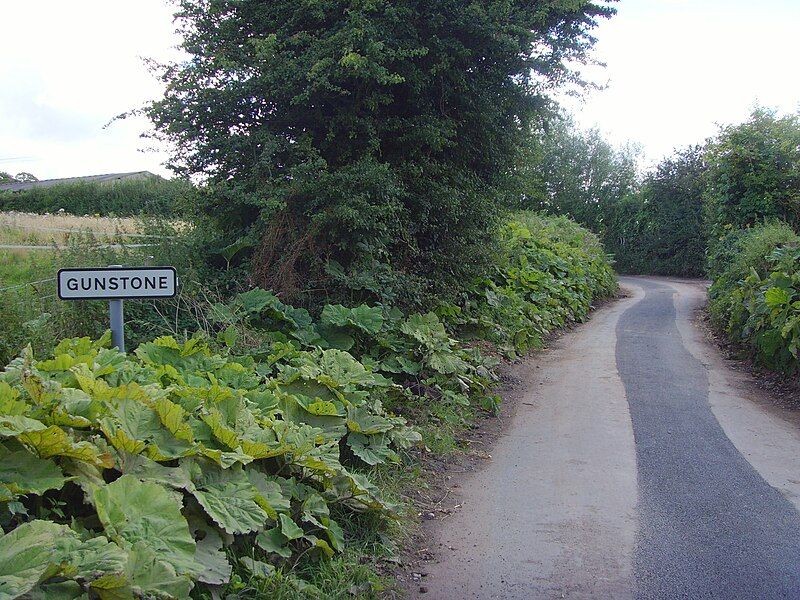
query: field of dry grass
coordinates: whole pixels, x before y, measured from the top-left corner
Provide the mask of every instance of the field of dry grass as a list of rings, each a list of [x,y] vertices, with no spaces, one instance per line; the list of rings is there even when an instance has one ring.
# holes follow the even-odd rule
[[[17,212],[0,212],[0,245],[22,245],[26,246],[53,245],[64,245],[75,235],[101,237],[136,237],[141,227],[136,219],[128,218],[84,217],[62,214],[43,215]]]

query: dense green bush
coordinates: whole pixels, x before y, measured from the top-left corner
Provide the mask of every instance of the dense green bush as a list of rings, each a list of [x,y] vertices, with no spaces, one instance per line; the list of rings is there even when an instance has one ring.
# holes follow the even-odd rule
[[[39,213],[56,213],[61,210],[69,214],[80,215],[118,216],[157,215],[163,217],[180,217],[193,212],[192,205],[195,189],[191,183],[182,179],[149,178],[102,184],[87,182],[66,183],[45,187],[37,187],[16,192],[0,192],[0,211],[19,211]]]
[[[710,290],[710,312],[715,322],[724,329],[733,342],[745,348],[762,365],[787,373],[796,373],[800,367],[800,238],[785,224],[773,223],[731,233],[719,240],[710,254],[710,270],[715,280]]]
[[[421,439],[402,419],[386,412],[382,405],[402,389],[340,349],[303,350],[288,342],[271,342],[250,355],[237,356],[224,348],[212,349],[207,340],[195,337],[182,344],[169,337],[140,345],[131,356],[107,348],[109,335],[94,343],[87,338],[63,340],[47,360],[36,360],[28,349],[0,375],[0,518],[6,535],[0,538],[0,595],[9,599],[32,591],[40,597],[88,592],[101,598],[186,597],[195,582],[213,586],[225,584],[233,571],[225,547],[249,571],[263,575],[274,572],[275,565],[300,554],[319,553],[330,557],[345,546],[343,531],[331,516],[331,506],[393,514],[371,483],[345,466],[398,460],[393,448],[405,448]]]
[[[256,285],[271,289],[293,304],[306,304],[309,290],[322,297],[348,291],[354,300],[391,302],[418,310],[438,299],[451,298],[491,264],[495,229],[502,217],[508,176],[527,123],[546,114],[555,89],[582,86],[578,65],[587,62],[597,21],[614,13],[609,2],[558,0],[542,3],[503,0],[426,2],[416,0],[332,1],[307,4],[293,0],[219,0],[180,0],[177,22],[184,36],[183,50],[192,58],[164,67],[165,96],[144,109],[160,136],[174,143],[173,163],[185,173],[207,178],[209,191],[197,203],[218,235],[216,250],[243,240],[252,246],[242,257],[250,264]]]
[[[705,154],[708,165],[707,182],[704,195],[709,229],[714,236],[723,235],[728,227],[744,228],[756,225],[767,219],[781,219],[795,228],[800,227],[800,114],[778,115],[776,111],[756,107],[746,122],[721,128],[719,134],[708,145]]]
[[[616,278],[604,249],[595,235],[565,217],[546,217],[528,211],[516,215],[501,231],[501,253],[496,265],[472,287],[461,305],[446,305],[441,310],[459,333],[469,339],[487,339],[497,344],[507,355],[539,346],[547,334],[572,322],[581,321],[589,311],[593,300],[611,295],[617,290]]]
[[[640,264],[634,272],[671,276],[700,277],[704,275],[707,234],[704,219],[704,206],[702,196],[704,192],[706,167],[701,146],[686,148],[665,159],[645,178],[640,194],[641,207],[638,213],[639,229],[638,234],[627,249],[630,255],[639,258]],[[628,260],[627,256],[618,256],[619,261]]]
[[[798,237],[794,230],[783,222],[770,222],[752,228],[736,230],[732,229],[718,239],[714,241],[708,253],[708,273],[715,285],[715,289],[727,294],[754,269],[763,276],[767,273],[769,265],[767,258],[774,248],[786,244],[796,243]]]

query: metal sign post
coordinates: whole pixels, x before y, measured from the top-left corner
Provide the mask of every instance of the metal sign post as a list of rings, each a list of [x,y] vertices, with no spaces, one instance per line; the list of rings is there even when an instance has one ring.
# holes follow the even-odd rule
[[[178,281],[176,270],[172,267],[124,267],[120,265],[113,265],[106,268],[62,269],[58,271],[58,297],[63,300],[76,300],[105,299],[109,300],[110,327],[112,332],[112,342],[121,352],[125,352],[124,333],[124,309],[123,300],[128,299],[167,298],[176,296]]]
[[[121,352],[125,353],[124,330],[124,300],[120,299],[109,300],[109,307],[110,327],[112,334],[112,347],[116,347]],[[124,267],[121,265],[110,265],[110,268],[119,269]]]
[[[124,300],[109,300],[110,327],[112,334],[112,345],[122,352],[125,352],[124,331]]]

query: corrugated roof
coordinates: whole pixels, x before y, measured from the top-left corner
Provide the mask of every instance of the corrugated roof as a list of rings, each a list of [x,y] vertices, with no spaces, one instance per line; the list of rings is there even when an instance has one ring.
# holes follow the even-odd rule
[[[160,177],[148,171],[137,171],[139,172],[115,173],[78,177],[54,179],[43,180],[32,182],[16,182],[0,184],[0,191],[19,191],[39,187],[47,187],[64,184],[90,182],[91,183],[102,183],[133,178]]]

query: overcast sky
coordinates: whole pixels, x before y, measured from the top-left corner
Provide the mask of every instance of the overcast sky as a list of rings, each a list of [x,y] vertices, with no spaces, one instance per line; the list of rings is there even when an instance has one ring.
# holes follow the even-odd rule
[[[0,171],[29,171],[42,178],[144,170],[165,174],[163,153],[141,153],[149,144],[138,135],[148,127],[143,120],[118,121],[103,129],[114,116],[159,96],[161,86],[147,71],[140,57],[164,60],[176,56],[172,8],[162,0],[2,0],[0,54]],[[651,162],[677,147],[701,141],[716,131],[716,124],[742,121],[755,102],[792,112],[800,103],[800,81],[795,64],[800,53],[800,0],[623,0],[616,5],[620,13],[597,30],[597,57],[609,66],[592,77],[609,85],[605,91],[593,92],[583,104],[569,103],[582,126],[599,126],[615,143],[638,142]]]
[[[618,14],[596,30],[596,57],[608,64],[605,70],[594,74],[595,81],[608,83],[606,90],[592,93],[583,105],[570,104],[582,126],[598,126],[614,143],[637,142],[641,144],[647,159],[656,161],[676,148],[702,142],[717,131],[717,125],[744,121],[755,103],[792,113],[800,108],[800,79],[796,62],[800,54],[800,0],[623,0],[617,4]]]
[[[118,172],[145,170],[167,174],[161,165],[166,155],[140,153],[149,143],[138,136],[148,126],[145,120],[117,121],[104,130],[105,125],[116,115],[142,105],[145,101],[160,96],[161,86],[142,64],[141,57],[168,58],[178,39],[173,35],[172,9],[162,0],[1,0],[0,9],[0,170],[12,173],[29,171],[41,179]]]

